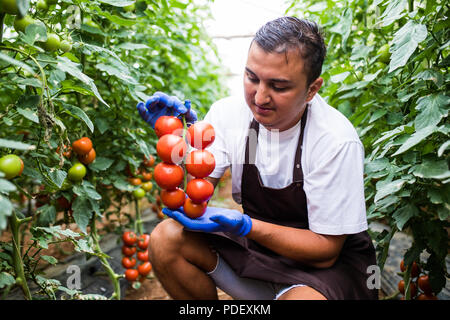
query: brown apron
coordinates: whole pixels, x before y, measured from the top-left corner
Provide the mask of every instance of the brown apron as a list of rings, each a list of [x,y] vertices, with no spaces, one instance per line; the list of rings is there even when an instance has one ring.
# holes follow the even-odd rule
[[[303,284],[312,287],[321,293],[328,299],[378,299],[378,289],[368,289],[367,282],[368,275],[367,266],[376,265],[375,251],[368,233],[364,232],[348,235],[346,239],[339,257],[335,264],[331,268],[320,269],[307,266],[297,261],[281,256],[256,242],[245,237],[237,237],[227,233],[215,233],[208,236],[209,242],[239,276],[290,285]],[[256,143],[253,143],[253,150],[249,151],[249,140],[247,136],[241,188],[243,211],[252,218],[280,225],[297,228],[308,229],[308,217],[306,195],[303,189],[303,174],[301,163],[302,144],[308,108],[305,108],[301,124],[301,131],[295,157],[293,181],[289,186],[281,189],[268,188],[263,185],[258,169],[250,159],[250,154],[254,158],[256,154]],[[259,125],[254,118],[250,127],[258,133]]]

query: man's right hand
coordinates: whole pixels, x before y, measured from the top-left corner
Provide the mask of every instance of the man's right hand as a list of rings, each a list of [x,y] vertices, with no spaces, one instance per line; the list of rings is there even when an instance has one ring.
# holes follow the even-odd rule
[[[191,109],[191,105],[190,100],[186,100],[183,104],[177,97],[173,96],[169,96],[166,94],[161,92],[157,92],[149,98],[146,102],[140,102],[137,104],[137,108],[140,115],[144,120],[154,128],[155,127],[155,123],[160,116],[172,115],[177,117],[182,114],[186,116],[186,122],[193,123],[197,121],[197,116],[195,111]]]

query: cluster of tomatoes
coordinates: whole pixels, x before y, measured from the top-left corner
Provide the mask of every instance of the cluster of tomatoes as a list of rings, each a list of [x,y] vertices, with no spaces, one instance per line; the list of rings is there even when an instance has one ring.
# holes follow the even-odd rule
[[[153,183],[149,180],[151,180],[153,176],[149,168],[153,167],[155,160],[151,154],[148,159],[144,156],[141,166],[136,170],[132,171],[128,165],[126,171],[128,177],[128,181],[134,186],[140,186],[133,191],[133,196],[137,199],[143,198],[146,194],[146,192],[150,192],[153,188]]]
[[[91,164],[96,158],[96,152],[94,148],[91,139],[87,137],[83,137],[73,142],[71,147],[64,146],[62,151],[59,146],[56,150],[58,154],[61,152],[63,156],[69,159],[72,157],[72,150],[77,156],[77,160],[72,167],[68,170],[68,179],[74,182],[78,182],[82,180],[86,176],[87,172],[85,165]]]
[[[123,233],[122,238],[123,242],[122,251],[123,256],[122,261],[122,266],[126,269],[124,275],[127,280],[131,282],[137,281],[140,276],[140,280],[144,280],[152,269],[152,265],[149,261],[149,250],[148,248],[150,240],[150,234],[143,234],[138,237],[133,231],[127,231]],[[139,265],[135,268],[137,264],[138,259],[140,261]],[[133,256],[136,254],[137,259]]]
[[[157,154],[162,161],[155,167],[154,176],[156,182],[162,190],[160,194],[161,200],[164,205],[172,210],[183,207],[185,214],[193,219],[202,216],[206,210],[207,202],[212,196],[214,192],[214,186],[208,181],[204,179],[215,169],[215,160],[213,155],[205,149],[214,142],[215,136],[214,128],[207,122],[201,121],[191,125],[187,131],[187,140],[192,148],[196,149],[186,154],[188,150],[188,146],[183,138],[184,126],[179,118],[172,116],[162,116],[155,122],[155,131],[159,139],[156,146]],[[186,171],[194,177],[186,186],[185,192],[180,186],[184,178],[184,170],[180,165],[185,158]]]
[[[412,263],[410,277],[411,279],[409,283],[410,289],[410,295],[411,299],[422,300],[439,300],[434,294],[429,281],[429,277],[426,273],[421,275],[421,270],[419,266],[416,262]],[[405,282],[403,279],[398,282],[398,289],[401,294],[405,296]],[[403,259],[400,264],[400,269],[403,274],[406,270],[406,268]],[[412,280],[416,278],[416,281]],[[401,298],[404,299],[404,297]]]

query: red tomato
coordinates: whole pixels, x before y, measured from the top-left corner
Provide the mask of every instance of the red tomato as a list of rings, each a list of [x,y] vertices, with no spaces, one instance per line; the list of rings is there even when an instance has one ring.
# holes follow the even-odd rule
[[[138,278],[139,274],[138,270],[134,269],[127,269],[125,272],[125,278],[129,281],[136,281]]]
[[[123,255],[130,257],[134,255],[137,249],[135,248],[137,247],[131,247],[124,245],[123,244],[122,251]]]
[[[150,181],[152,178],[152,173],[144,170],[142,173],[142,177],[144,181]]]
[[[138,271],[141,276],[145,276],[149,274],[152,269],[152,267],[151,263],[147,261],[142,264],[141,263],[138,267]]]
[[[186,198],[185,202],[183,206],[183,209],[186,215],[192,219],[194,219],[202,216],[206,210],[207,206],[206,202],[199,204],[194,203],[190,198]]]
[[[177,135],[182,136],[183,130],[183,124],[181,120],[174,116],[160,116],[155,123],[155,132],[156,134],[159,138],[166,134],[173,134]]]
[[[133,268],[136,264],[136,262],[137,262],[135,258],[133,258],[125,256],[122,260],[122,265],[125,269],[129,269]]]
[[[143,251],[141,251],[137,252],[137,256],[138,260],[145,262],[149,260],[149,251],[147,250]]]
[[[200,204],[203,202],[208,201],[212,196],[214,192],[214,187],[212,183],[204,179],[193,179],[187,183],[186,192],[186,193],[191,200],[195,203]]]
[[[132,231],[128,231],[123,233],[122,239],[125,245],[130,246],[134,246],[137,241],[137,239],[136,234]]]
[[[204,149],[215,141],[215,133],[214,129],[212,125],[204,121],[199,121],[190,126],[188,130],[188,140],[191,146],[197,149]]]
[[[144,234],[140,235],[137,242],[137,246],[141,249],[144,250],[148,248],[150,240],[150,235],[148,234]]]
[[[180,137],[176,135],[172,134],[166,134],[159,139],[156,146],[157,153],[163,162],[172,164],[176,164],[180,163],[183,159],[187,149],[187,146],[184,140]]]
[[[432,295],[432,290],[429,281],[429,276],[427,275],[423,275],[418,278],[418,285],[421,290],[427,295]]]
[[[151,154],[149,159],[147,159],[144,155],[143,165],[146,167],[152,167],[154,165],[155,159]]]
[[[93,147],[92,141],[88,137],[84,137],[72,143],[72,148],[79,156],[84,155],[88,153]]]
[[[215,161],[214,157],[212,153],[206,150],[194,150],[188,154],[186,158],[186,168],[187,172],[197,178],[203,178],[209,176],[213,171],[215,167]]]
[[[94,148],[92,148],[88,153],[80,156],[78,158],[79,161],[84,164],[87,165],[91,163],[95,160],[96,156],[96,153]]]
[[[185,197],[185,192],[181,189],[179,188],[175,188],[177,189],[169,191],[167,190],[162,190],[161,193],[161,199],[164,205],[173,210],[176,209],[180,208],[184,204],[186,196]]]
[[[173,190],[177,188],[182,182],[184,177],[184,173],[183,169],[179,166],[174,164],[168,164],[162,162],[155,166],[154,173],[154,178],[157,184],[163,189],[169,190]]]

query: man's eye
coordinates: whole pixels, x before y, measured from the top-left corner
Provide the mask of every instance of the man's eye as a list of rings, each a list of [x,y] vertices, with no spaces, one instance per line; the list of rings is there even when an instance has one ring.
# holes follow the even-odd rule
[[[288,89],[288,87],[280,87],[272,86],[272,87],[274,90],[279,92],[284,91]]]
[[[253,83],[257,83],[258,81],[258,79],[256,78],[248,77],[249,81]]]

